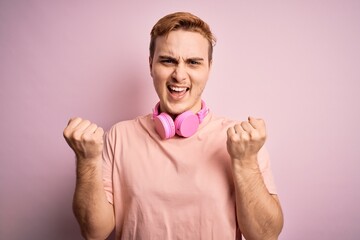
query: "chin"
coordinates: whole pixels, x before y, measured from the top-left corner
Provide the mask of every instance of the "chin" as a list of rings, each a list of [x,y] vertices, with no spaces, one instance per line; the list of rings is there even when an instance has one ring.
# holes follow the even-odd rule
[[[166,110],[166,112],[172,115],[177,115],[181,114],[186,111],[190,109],[190,107],[185,106],[181,104],[170,104]]]
[[[184,109],[170,109],[166,112],[168,112],[168,114],[173,115],[179,115],[186,111],[186,109],[182,110]]]

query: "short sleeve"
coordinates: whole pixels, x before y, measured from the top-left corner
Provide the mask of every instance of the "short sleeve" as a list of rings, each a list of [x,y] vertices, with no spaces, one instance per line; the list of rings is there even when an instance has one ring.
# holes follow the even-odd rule
[[[266,148],[264,147],[263,146],[259,152],[258,157],[259,166],[263,177],[263,179],[265,184],[270,194],[277,194],[277,192],[273,177],[272,171],[271,171],[269,154]]]
[[[113,191],[113,183],[112,181],[114,156],[114,152],[111,145],[110,133],[108,131],[105,135],[104,140],[104,145],[103,152],[102,156],[103,160],[102,168],[103,172],[103,182],[104,188],[108,202],[112,204],[114,203],[113,198],[114,200]]]

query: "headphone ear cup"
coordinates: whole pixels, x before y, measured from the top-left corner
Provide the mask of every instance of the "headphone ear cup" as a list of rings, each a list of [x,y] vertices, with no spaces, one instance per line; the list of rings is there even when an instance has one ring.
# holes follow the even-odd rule
[[[175,130],[177,135],[184,137],[189,137],[193,135],[197,130],[199,125],[199,119],[197,115],[190,111],[187,111],[177,116],[175,120]]]
[[[154,118],[155,126],[157,132],[160,136],[163,139],[167,139],[172,138],[175,134],[175,125],[172,119],[169,115],[165,113],[162,113],[160,114]]]

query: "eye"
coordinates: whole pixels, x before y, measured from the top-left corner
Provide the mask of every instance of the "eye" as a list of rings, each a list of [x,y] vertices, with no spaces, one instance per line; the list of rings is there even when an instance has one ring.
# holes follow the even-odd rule
[[[201,63],[201,62],[194,60],[190,60],[187,62],[191,65],[200,65]]]
[[[177,62],[173,59],[163,59],[159,62],[166,64],[173,64]]]

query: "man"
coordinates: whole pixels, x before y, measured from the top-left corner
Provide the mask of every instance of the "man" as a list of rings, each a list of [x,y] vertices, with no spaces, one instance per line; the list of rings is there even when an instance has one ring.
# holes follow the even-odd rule
[[[282,212],[272,179],[266,151],[263,147],[266,137],[264,121],[250,117],[245,121],[239,123],[215,116],[209,111],[201,96],[207,82],[212,63],[212,51],[215,40],[207,24],[193,14],[180,12],[165,16],[156,23],[151,32],[149,66],[155,89],[160,99],[152,114],[116,124],[106,135],[103,142],[103,130],[96,125],[80,118],[71,119],[64,131],[64,136],[77,157],[77,177],[73,208],[84,237],[88,239],[105,239],[115,227],[117,239],[241,239],[241,233],[247,239],[277,239],[283,224]]]

